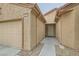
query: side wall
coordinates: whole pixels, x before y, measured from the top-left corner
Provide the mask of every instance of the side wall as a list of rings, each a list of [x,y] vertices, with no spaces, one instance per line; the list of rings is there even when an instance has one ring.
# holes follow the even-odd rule
[[[44,24],[41,20],[40,22],[40,18],[37,18],[37,44],[40,43],[41,40],[44,39],[45,35],[45,22]]]
[[[61,31],[62,29],[62,35],[61,33],[62,37],[62,43],[67,46],[73,48],[74,48],[74,41],[75,37],[74,33],[75,35],[74,31],[74,27],[75,23],[74,25],[74,18],[75,20],[74,16],[75,18],[74,11],[64,14],[61,18],[62,22],[61,28],[62,27]],[[70,44],[70,42],[71,42],[71,43]]]
[[[22,28],[24,28],[23,30],[24,34],[23,32],[24,39],[23,37],[24,41],[23,44],[24,42],[23,46],[24,44],[24,50],[29,50],[30,52],[31,48],[31,9],[29,9],[29,10],[24,16],[23,25],[24,27]]]
[[[37,43],[37,34],[38,34],[39,36],[38,36],[39,38],[38,38],[38,41],[42,40],[42,38],[45,36],[45,32],[44,32],[45,31],[45,26],[44,23],[41,20],[38,21],[38,23],[41,23],[37,25],[37,17],[36,17],[37,15],[34,14],[34,13],[31,13],[32,10],[28,8],[20,7],[22,6],[14,5],[14,4],[7,4],[6,2],[5,4],[0,4],[0,7],[1,9],[0,9],[0,21],[11,20],[15,19],[16,20],[16,19],[22,19],[22,30],[23,32],[22,32],[22,36],[23,38],[22,39],[23,41],[22,41],[23,42],[22,45],[24,50],[31,50],[32,48],[35,47]],[[40,34],[36,33],[39,32]],[[37,31],[37,29],[39,30]],[[37,28],[38,25],[38,28]],[[41,26],[40,25],[41,24]],[[39,39],[41,39],[39,40]],[[38,29],[39,28],[39,29]]]
[[[78,49],[79,49],[79,5],[75,7],[75,48]]]
[[[56,24],[56,38],[57,38],[60,43],[61,41],[61,37],[62,39],[61,32],[61,20],[59,20]]]
[[[45,34],[45,23],[44,23],[39,19],[42,19],[37,17],[40,17],[35,14],[33,13],[35,12],[31,12],[31,47],[32,49],[36,47],[40,42],[43,38],[44,40]]]
[[[68,47],[74,48],[74,45],[75,41],[74,43],[75,35],[75,31],[74,33],[75,29],[74,31],[75,26],[74,28],[75,23],[74,25],[74,18],[75,20],[74,16],[75,18],[74,11],[67,13],[63,15],[62,16],[58,22],[61,23],[56,27],[60,28],[62,28],[58,31],[59,32],[58,36],[60,38],[58,38],[62,44]],[[60,32],[59,33],[60,30],[62,31]],[[60,20],[61,20],[61,21],[60,22]]]
[[[31,14],[31,48],[32,50],[35,46],[36,48],[37,40],[37,20],[36,16],[32,11]]]
[[[22,35],[23,39],[22,37],[22,43],[23,49],[28,50],[30,50],[30,31],[31,33],[30,28],[30,9],[22,7],[17,5],[11,4],[7,3],[9,4],[5,3],[3,3],[1,4],[0,2],[0,9],[1,7],[0,12],[0,21],[13,20],[22,19],[22,26],[23,24],[22,29],[23,33],[22,31]]]

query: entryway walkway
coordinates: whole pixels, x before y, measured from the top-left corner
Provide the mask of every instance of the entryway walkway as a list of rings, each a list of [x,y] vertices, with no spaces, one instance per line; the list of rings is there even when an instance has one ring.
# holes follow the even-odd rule
[[[38,51],[34,51],[35,54],[34,55],[38,54],[40,56],[55,56],[56,54],[55,49],[55,45],[58,44],[58,43],[55,37],[48,37],[44,39],[41,43],[45,45],[41,46],[43,45],[39,46],[39,48],[35,49]],[[0,56],[18,56],[20,55],[16,55],[22,50],[15,48],[2,45],[0,45]],[[41,48],[42,48],[42,49],[41,50]],[[40,51],[41,51],[41,52],[40,53]],[[25,53],[26,53],[26,52],[25,51]]]
[[[58,43],[55,37],[48,37],[46,38],[41,42],[44,44],[44,45],[39,55],[40,56],[55,56],[56,54],[55,49],[55,45],[58,44]]]
[[[0,45],[0,56],[17,56],[15,55],[21,51],[21,50],[16,48],[10,47],[4,45]]]

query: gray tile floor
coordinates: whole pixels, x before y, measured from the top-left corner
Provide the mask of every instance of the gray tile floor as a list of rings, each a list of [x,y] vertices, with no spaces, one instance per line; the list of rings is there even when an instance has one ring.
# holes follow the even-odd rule
[[[55,49],[55,45],[58,44],[58,43],[55,37],[48,37],[46,38],[41,42],[45,44],[44,45],[39,55],[40,56],[55,56],[56,54]]]

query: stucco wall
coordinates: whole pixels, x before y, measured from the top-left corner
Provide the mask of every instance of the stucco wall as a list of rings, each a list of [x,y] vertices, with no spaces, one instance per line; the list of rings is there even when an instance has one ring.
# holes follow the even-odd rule
[[[14,21],[12,22],[6,22],[0,23],[0,44],[7,45],[13,47],[22,49],[22,22],[20,21]]]
[[[42,19],[37,17],[39,16],[36,16],[32,11],[31,14],[31,48],[37,47],[35,46],[38,45],[41,40],[45,37],[45,23],[40,20]]]
[[[60,22],[61,25],[59,26],[61,29],[61,31],[58,35],[59,38],[60,36],[59,40],[61,40],[61,43],[66,46],[73,48],[74,48],[75,34],[74,36],[75,32],[75,28],[74,30],[75,26],[74,28],[75,23],[74,20],[75,20],[75,16],[74,11],[67,13],[62,15],[58,22],[61,20],[61,24]]]
[[[0,12],[0,21],[10,20],[14,20],[21,19],[21,22],[19,22],[23,25],[19,25],[22,27],[20,27],[22,32],[21,31],[22,35],[22,39],[21,37],[22,41],[22,48],[25,50],[30,50],[34,48],[36,46],[37,42],[37,36],[38,38],[39,41],[42,40],[42,39],[45,35],[45,24],[40,20],[38,20],[36,16],[38,16],[34,13],[32,13],[32,9],[27,8],[20,6],[12,4],[8,4],[6,3],[4,4],[0,4],[0,9],[1,7]],[[9,40],[11,38],[10,36]],[[38,34],[39,36],[36,35]],[[37,30],[38,28],[38,32]],[[16,40],[15,42],[17,42]],[[10,44],[11,46],[11,43]]]
[[[31,38],[30,34],[31,30],[30,32],[30,11],[31,9],[26,8],[12,4],[3,3],[2,5],[0,2],[0,9],[1,7],[0,12],[0,21],[10,20],[14,20],[21,19],[22,20],[21,24],[22,22],[22,27],[23,31],[22,29],[23,33],[22,31],[22,37],[25,37],[23,38],[21,39],[23,40],[24,38],[24,42],[22,42],[22,45],[25,45],[23,46],[25,50],[30,50],[30,36]],[[24,22],[23,20],[24,18]],[[23,30],[23,28],[24,28],[24,29]],[[16,34],[15,33],[15,35],[16,35]],[[12,41],[12,40],[11,39],[11,41]]]
[[[57,40],[61,42],[61,20],[59,20],[56,24],[56,38],[59,39]]]
[[[24,32],[23,30],[24,34],[23,32],[24,36],[24,49],[27,50],[31,50],[31,43],[30,45],[31,41],[31,11],[30,8],[28,13],[27,16],[25,14],[24,18],[24,22],[23,20],[24,24],[23,23],[24,27]]]
[[[0,9],[1,7],[0,12],[0,21],[3,20],[10,20],[18,18],[22,18],[25,12],[26,13],[27,13],[29,9],[27,8],[22,7],[12,4],[8,4],[6,3],[2,4],[4,3],[1,4],[0,2]]]
[[[37,45],[43,38],[44,40],[45,34],[45,23],[42,22],[42,20],[41,22],[39,18],[37,18]]]
[[[62,43],[67,46],[70,47],[72,47],[73,49],[74,45],[74,38],[75,40],[74,33],[75,35],[74,30],[74,24],[75,26],[74,21],[75,18],[73,17],[75,17],[74,12],[73,10],[72,12],[70,12],[66,14],[63,15],[61,19],[62,21],[62,26],[61,24],[62,30]],[[70,44],[70,42],[71,42],[71,43]]]
[[[75,7],[75,48],[78,49],[79,49],[79,5]]]
[[[36,35],[37,31],[37,20],[36,16],[32,11],[31,14],[31,48],[34,48],[36,46],[37,42],[36,43],[37,39],[37,33]]]
[[[55,23],[55,20],[54,22],[56,14],[56,10],[44,16],[46,20],[47,25],[49,23],[50,24],[51,23]]]

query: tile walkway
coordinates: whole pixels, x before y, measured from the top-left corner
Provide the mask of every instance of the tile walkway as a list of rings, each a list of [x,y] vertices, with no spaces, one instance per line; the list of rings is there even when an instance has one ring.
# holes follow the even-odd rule
[[[52,37],[48,37],[46,38],[41,42],[44,44],[44,45],[39,55],[40,56],[55,56],[56,55],[55,50],[55,45],[59,43],[57,42],[56,38]]]

